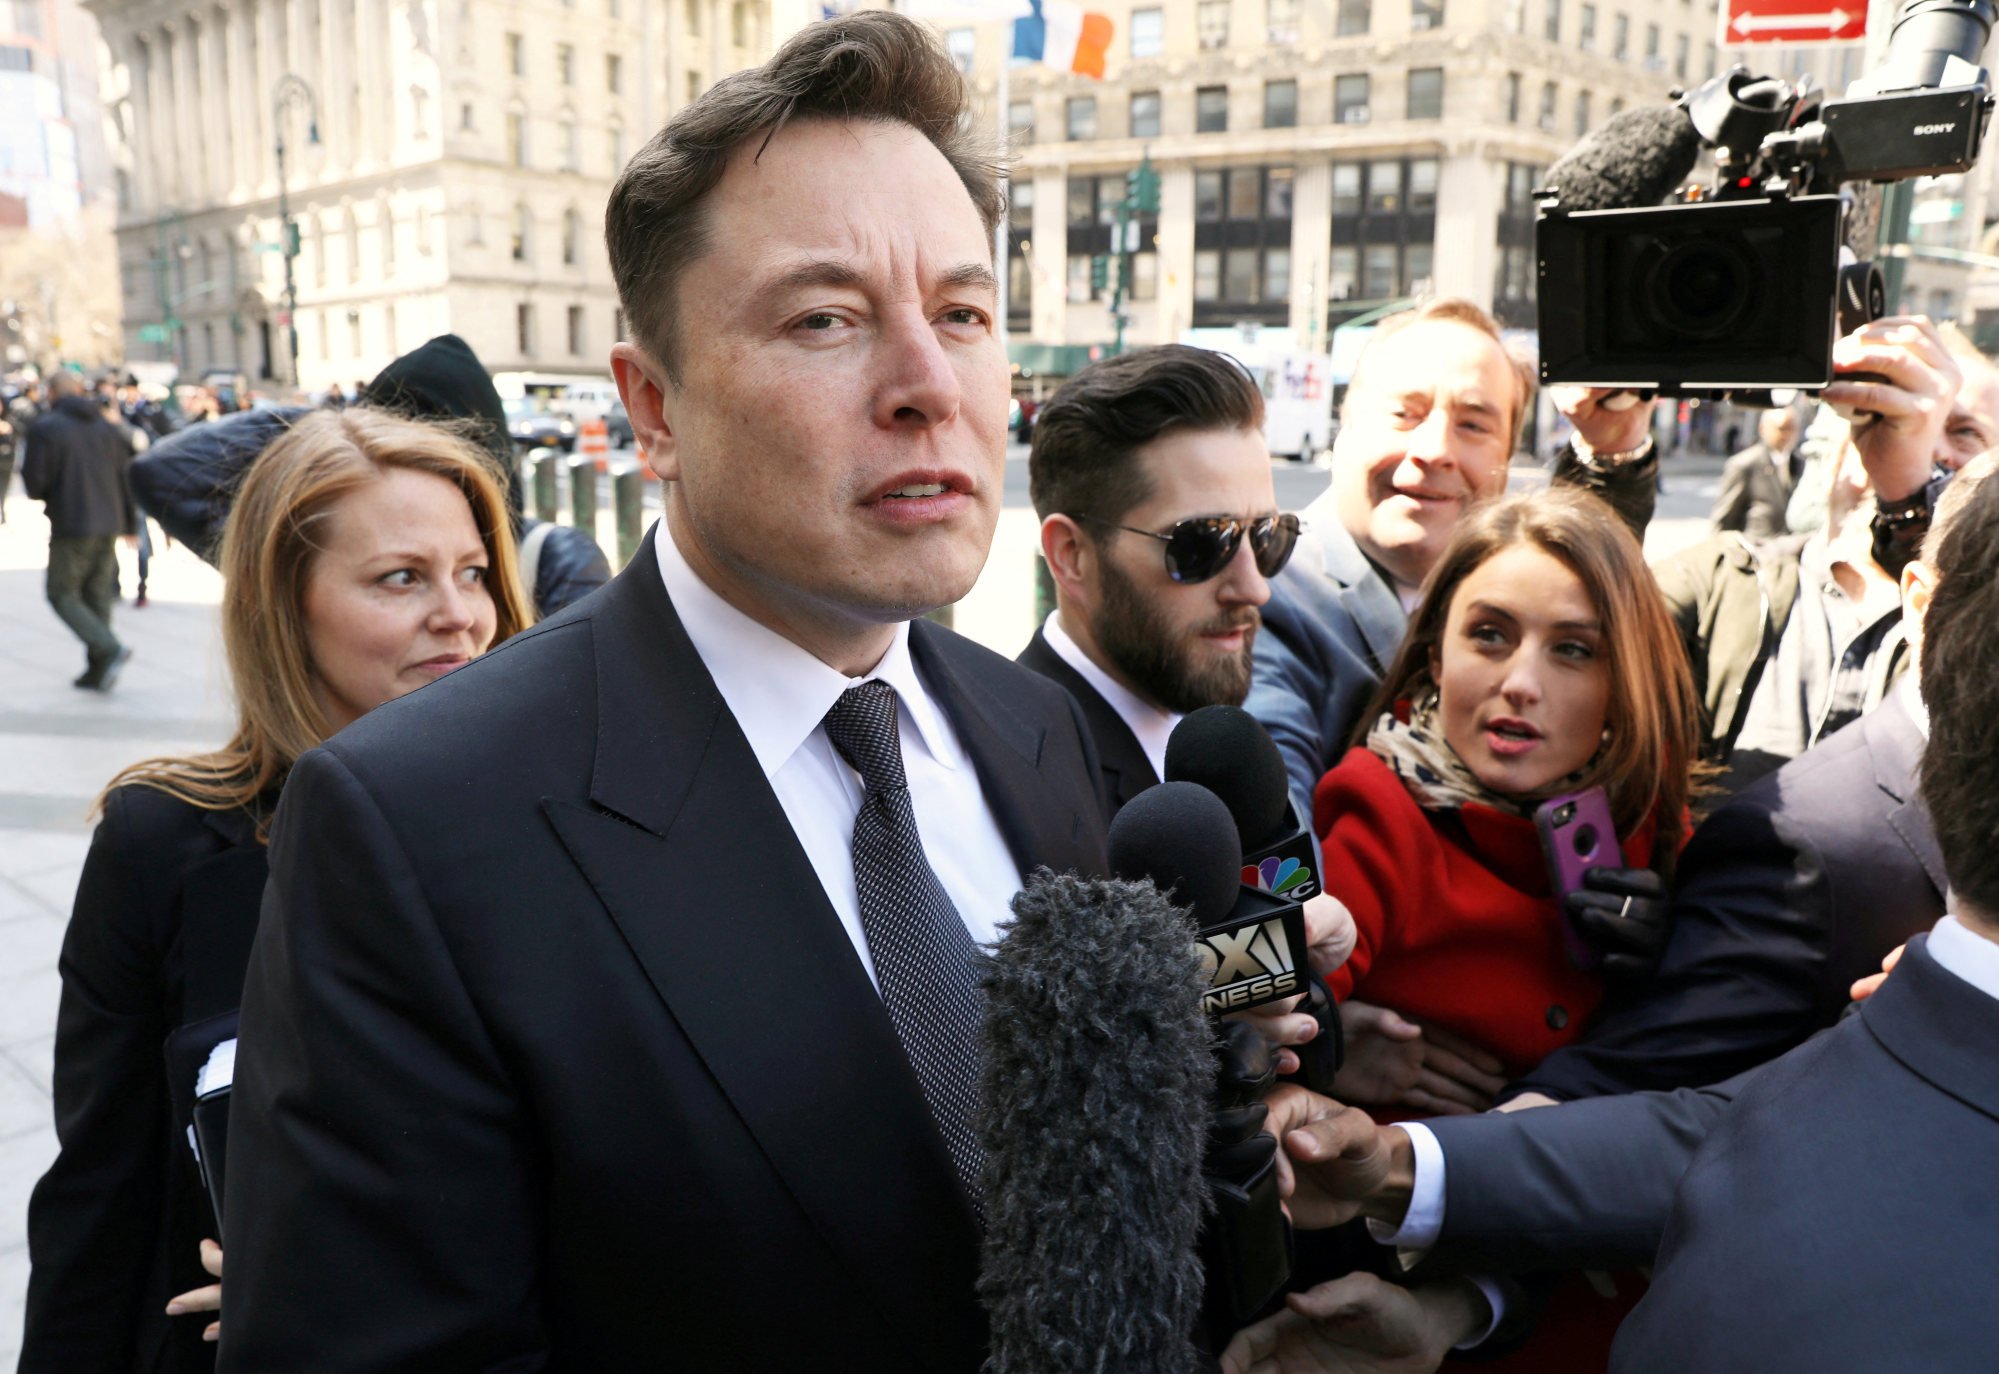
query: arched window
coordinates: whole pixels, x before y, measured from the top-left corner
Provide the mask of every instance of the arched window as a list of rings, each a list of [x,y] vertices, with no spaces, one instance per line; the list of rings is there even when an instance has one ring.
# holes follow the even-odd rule
[[[511,238],[511,255],[514,261],[525,262],[529,260],[530,245],[529,240],[531,222],[529,209],[524,202],[517,205],[513,218]]]
[[[562,261],[565,266],[574,266],[578,260],[580,235],[581,235],[580,217],[575,209],[571,208],[565,211],[563,220],[562,241]]]

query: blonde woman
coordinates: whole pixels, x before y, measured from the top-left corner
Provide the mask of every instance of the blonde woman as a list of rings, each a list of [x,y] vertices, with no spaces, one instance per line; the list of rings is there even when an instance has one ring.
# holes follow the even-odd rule
[[[257,459],[234,502],[222,540],[224,642],[239,716],[233,738],[217,752],[149,760],[126,769],[108,785],[63,947],[53,1089],[61,1152],[29,1203],[30,1281],[21,1371],[212,1370],[212,1289],[194,1297],[215,1228],[170,1097],[162,1046],[171,1031],[237,1006],[267,868],[267,827],[292,762],[367,710],[441,677],[527,625],[533,616],[520,587],[503,478],[486,452],[448,428],[363,409],[307,414]]]

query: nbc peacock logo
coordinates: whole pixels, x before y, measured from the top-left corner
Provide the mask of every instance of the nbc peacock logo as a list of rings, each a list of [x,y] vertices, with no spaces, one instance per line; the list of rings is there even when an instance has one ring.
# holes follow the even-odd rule
[[[1315,876],[1311,870],[1294,857],[1271,856],[1242,868],[1241,877],[1243,884],[1276,895],[1301,899],[1311,896],[1316,890]]]

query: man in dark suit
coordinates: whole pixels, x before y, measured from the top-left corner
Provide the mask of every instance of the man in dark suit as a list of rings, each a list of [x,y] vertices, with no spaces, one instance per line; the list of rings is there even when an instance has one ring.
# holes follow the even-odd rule
[[[1055,584],[1057,606],[1017,660],[1066,687],[1081,705],[1098,747],[1108,814],[1162,778],[1167,738],[1183,714],[1213,704],[1241,705],[1249,687],[1251,652],[1271,578],[1282,568],[1296,542],[1297,519],[1277,513],[1259,389],[1236,362],[1211,350],[1169,344],[1091,363],[1062,387],[1041,411],[1030,457],[1030,492],[1042,526],[1042,552]]]
[[[611,194],[606,238],[633,336],[611,358],[636,434],[668,486],[665,519],[611,585],[431,688],[378,710],[296,765],[275,827],[271,886],[246,989],[225,1201],[228,1290],[223,1371],[772,1369],[974,1371],[984,1358],[984,1322],[976,1302],[981,1164],[967,1104],[978,1071],[973,942],[993,939],[1026,872],[1100,869],[1104,834],[1086,725],[1065,692],[917,617],[964,594],[983,563],[1000,504],[1008,380],[988,262],[1002,197],[962,124],[963,82],[929,31],[891,12],[867,12],[808,27],[765,66],[714,86],[639,152]]]
[[[1800,429],[1796,414],[1786,407],[1763,411],[1758,426],[1760,442],[1732,456],[1724,467],[1720,489],[1712,510],[1712,526],[1715,533],[1738,532],[1755,544],[1789,533],[1787,509],[1802,468],[1802,455],[1798,448]]]

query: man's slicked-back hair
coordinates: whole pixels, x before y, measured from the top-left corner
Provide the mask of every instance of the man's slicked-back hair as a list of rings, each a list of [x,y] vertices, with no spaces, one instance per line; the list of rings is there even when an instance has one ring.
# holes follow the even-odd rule
[[[1999,794],[1999,636],[1992,631],[1999,622],[1999,481],[1979,481],[1952,513],[1931,566],[1936,576],[1935,590],[1923,618],[1919,687],[1930,717],[1930,734],[1919,769],[1920,791],[1932,820],[1952,893],[1988,925],[1999,921]]]
[[[1264,416],[1263,398],[1253,380],[1237,360],[1212,350],[1176,344],[1148,348],[1091,363],[1077,373],[1040,409],[1033,432],[1029,466],[1030,498],[1040,519],[1055,513],[1116,523],[1148,496],[1150,487],[1135,457],[1140,449],[1164,435],[1181,430],[1260,430]]]
[[[808,25],[763,65],[725,77],[676,115],[630,160],[611,192],[605,215],[605,236],[612,271],[632,336],[678,383],[676,289],[679,273],[709,247],[709,219],[704,203],[738,149],[757,139],[760,146],[788,123],[822,119],[908,124],[936,147],[957,174],[990,236],[1005,208],[994,151],[961,122],[969,99],[963,77],[929,29],[893,11],[867,11]]]

